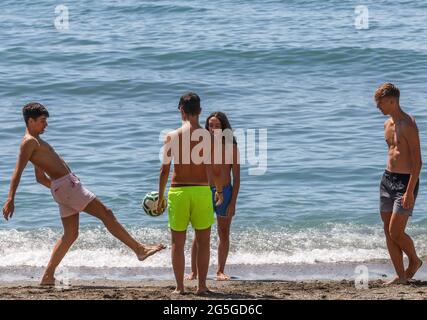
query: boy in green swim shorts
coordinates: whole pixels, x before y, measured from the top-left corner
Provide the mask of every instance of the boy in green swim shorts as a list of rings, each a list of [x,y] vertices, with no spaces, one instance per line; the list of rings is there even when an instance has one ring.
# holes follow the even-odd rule
[[[174,186],[173,183],[168,193],[169,219],[169,224],[170,228],[176,231],[186,231],[190,221],[194,229],[199,230],[203,230],[208,228],[215,223],[214,218],[212,200],[212,192],[208,186]]]
[[[167,134],[164,144],[163,156],[159,180],[159,194],[160,198],[158,204],[162,203],[169,175],[171,162],[174,161],[174,168],[171,184],[168,195],[168,208],[169,226],[171,230],[172,246],[171,254],[174,273],[177,285],[175,293],[184,294],[184,279],[185,259],[184,250],[187,228],[190,222],[195,230],[195,236],[198,247],[197,266],[199,276],[197,294],[201,295],[209,292],[206,283],[210,257],[210,239],[211,225],[215,222],[212,200],[212,194],[207,176],[211,176],[217,189],[215,197],[219,206],[223,201],[219,165],[215,164],[212,157],[215,143],[209,131],[201,127],[199,123],[199,116],[201,111],[200,100],[197,94],[190,92],[181,97],[178,107],[183,123],[181,127]],[[158,210],[162,210],[159,204]]]

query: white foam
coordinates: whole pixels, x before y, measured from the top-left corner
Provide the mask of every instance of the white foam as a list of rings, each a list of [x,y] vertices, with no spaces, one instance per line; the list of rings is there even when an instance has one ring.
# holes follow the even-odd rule
[[[228,260],[228,265],[239,264],[255,265],[272,264],[309,264],[320,263],[365,262],[380,259],[389,259],[381,226],[364,226],[349,224],[331,224],[315,228],[308,228],[295,230],[290,228],[279,228],[272,230],[257,228],[238,230],[232,232],[231,241],[231,248]],[[170,235],[168,230],[163,228],[131,228],[130,231],[136,238],[144,243],[165,243],[169,248],[157,254],[142,262],[138,261],[132,251],[115,239],[103,227],[85,227],[80,233],[79,239],[73,246],[62,262],[61,266],[78,267],[89,267],[100,268],[171,267],[170,250]],[[30,231],[6,230],[0,230],[0,267],[26,266],[41,267],[46,266],[55,243],[61,235],[60,230],[44,228]],[[427,255],[427,230],[421,227],[411,227],[408,232],[413,235],[418,253],[422,256]],[[217,235],[213,232],[211,259],[211,264],[217,264]],[[190,247],[193,233],[189,232],[187,241],[186,254],[186,264],[190,265]]]

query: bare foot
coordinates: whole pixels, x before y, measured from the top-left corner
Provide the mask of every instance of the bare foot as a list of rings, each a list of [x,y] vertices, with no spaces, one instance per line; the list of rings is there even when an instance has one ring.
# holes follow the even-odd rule
[[[227,281],[231,279],[230,276],[229,276],[222,272],[217,272],[216,279],[218,281]]]
[[[397,276],[395,278],[390,281],[384,283],[384,286],[398,285],[401,284],[407,284],[407,279],[402,279]]]
[[[192,272],[188,274],[185,278],[185,280],[196,280],[197,278],[197,274],[194,272]]]
[[[423,263],[422,260],[418,259],[418,262],[412,265],[410,264],[407,269],[405,273],[408,280],[412,279],[416,273],[421,267]]]
[[[42,278],[41,283],[40,281],[40,286],[55,286],[55,281],[57,280],[53,277],[55,276],[44,275]]]
[[[152,246],[145,246],[141,245],[137,252],[136,251],[137,256],[140,261],[143,261],[150,256],[166,248],[163,244],[158,244],[160,245]]]
[[[198,288],[197,292],[196,290],[196,295],[201,296],[206,296],[213,293],[214,292],[210,291],[207,287],[203,288]]]
[[[172,292],[172,295],[185,295],[185,291],[184,290],[180,290],[176,289]]]

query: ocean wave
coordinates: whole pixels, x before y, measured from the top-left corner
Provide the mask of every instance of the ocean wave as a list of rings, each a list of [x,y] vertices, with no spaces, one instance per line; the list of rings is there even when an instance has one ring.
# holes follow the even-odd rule
[[[228,261],[229,265],[305,264],[359,262],[365,262],[389,259],[381,226],[374,226],[350,224],[334,224],[330,223],[318,228],[278,228],[274,230],[263,228],[239,228],[231,233],[231,249]],[[114,268],[125,268],[148,267],[164,268],[171,266],[169,249],[157,254],[141,264],[130,250],[114,238],[102,227],[90,227],[86,226],[81,230],[79,238],[63,261],[63,265],[71,267]],[[56,241],[61,235],[60,230],[49,228],[41,228],[36,230],[23,231],[13,230],[0,230],[0,267],[23,266],[43,267],[48,262],[51,251]],[[169,232],[163,228],[143,228],[131,227],[130,232],[138,239],[144,243],[157,243],[161,242],[169,244],[170,240]],[[415,226],[410,227],[408,232],[413,236],[416,247],[420,255],[427,255],[427,230],[425,226]],[[215,232],[212,241],[212,256],[211,263],[216,264],[217,237]],[[186,252],[188,265],[192,233],[189,231]]]

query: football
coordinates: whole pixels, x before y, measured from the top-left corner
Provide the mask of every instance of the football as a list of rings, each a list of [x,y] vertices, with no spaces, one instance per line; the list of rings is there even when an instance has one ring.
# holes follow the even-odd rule
[[[164,209],[160,212],[157,212],[158,201],[159,199],[159,195],[157,191],[153,191],[146,194],[143,199],[142,204],[141,204],[146,214],[153,217],[162,215],[164,213],[167,206],[167,202],[166,198],[163,198],[162,205],[162,209]]]

